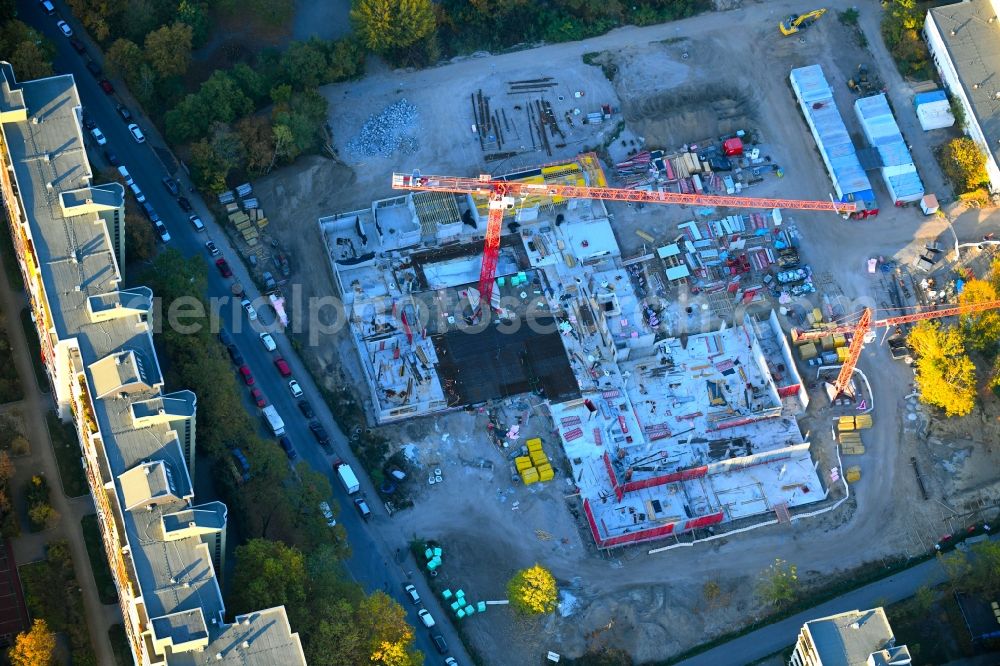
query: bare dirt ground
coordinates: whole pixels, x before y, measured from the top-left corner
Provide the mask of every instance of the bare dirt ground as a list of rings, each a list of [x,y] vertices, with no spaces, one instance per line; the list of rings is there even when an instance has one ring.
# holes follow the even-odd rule
[[[753,590],[758,573],[778,557],[797,564],[807,583],[820,584],[863,563],[922,552],[994,487],[996,417],[980,415],[939,424],[904,397],[911,389],[912,371],[871,344],[860,362],[876,395],[875,423],[866,455],[843,462],[862,465],[863,478],[852,487],[853,498],[835,513],[649,556],[643,548],[599,555],[577,521],[565,460],[556,481],[527,488],[512,485],[507,459],[486,437],[486,416],[462,412],[385,428],[388,437],[411,453],[416,470],[409,484],[417,506],[396,516],[391,528],[400,544],[415,537],[439,539],[446,548],[442,575],[451,587],[463,587],[471,599],[501,599],[508,575],[537,561],[550,568],[574,601],[553,617],[526,624],[500,605],[463,622],[487,664],[532,663],[547,649],[576,656],[590,646],[608,644],[626,647],[638,661],[664,659],[765,613]],[[586,112],[605,102],[619,107],[628,126],[609,148],[616,160],[635,144],[671,149],[738,129],[755,129],[786,176],[751,188],[748,195],[824,199],[832,188],[787,82],[789,69],[818,62],[823,66],[849,130],[860,138],[846,81],[864,58],[888,82],[905,136],[926,151],[922,136],[913,135],[906,87],[889,62],[858,47],[853,33],[838,23],[835,12],[853,3],[828,2],[829,14],[799,39],[780,39],[775,23],[801,4],[781,0],[646,29],[626,28],[597,39],[486,58],[469,58],[448,66],[415,72],[378,72],[359,82],[327,87],[332,124],[343,164],[317,158],[264,179],[255,186],[277,234],[292,253],[293,278],[315,295],[333,292],[316,225],[319,216],[370,206],[372,199],[390,196],[389,175],[393,170],[466,175],[550,162],[604,142],[616,123],[568,129],[566,145],[550,157],[535,150],[503,162],[486,163],[472,124],[469,94],[483,88],[512,115],[514,103],[505,94],[506,81],[554,76],[559,88],[548,95],[560,119],[575,107]],[[910,261],[923,243],[941,236],[943,222],[891,206],[872,222],[847,222],[829,215],[808,212],[793,216],[802,238],[803,256],[817,272],[833,275],[833,287],[856,306],[884,301],[883,285],[863,270],[871,255]],[[403,97],[416,106],[418,118],[411,130],[420,147],[413,154],[361,159],[346,148],[368,116]],[[675,225],[696,215],[687,207],[637,209],[610,205],[624,254],[640,251],[639,228],[663,241],[675,235]],[[830,451],[830,412],[818,394],[801,424],[819,450]],[[306,351],[325,368],[356,366],[355,354],[340,337]],[[527,432],[545,437],[551,427],[527,399],[504,404],[510,418],[523,417]],[[861,3],[861,24],[870,43],[878,39],[878,3]],[[920,501],[910,459],[915,454],[932,481],[931,501]],[[918,159],[930,189],[942,180],[933,161]],[[582,63],[588,52],[616,71],[610,82],[599,66]],[[963,229],[976,230],[983,216],[969,213],[958,220]],[[719,583],[721,594],[710,599],[702,592],[707,581]],[[427,486],[427,473],[441,468],[444,483]],[[874,172],[871,178],[882,203],[889,200]]]

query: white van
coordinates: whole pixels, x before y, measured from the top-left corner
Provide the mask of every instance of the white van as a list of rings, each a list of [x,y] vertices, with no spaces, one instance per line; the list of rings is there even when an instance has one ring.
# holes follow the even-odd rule
[[[126,186],[133,186],[134,182],[130,174],[125,166],[119,166],[118,171],[124,179]]]

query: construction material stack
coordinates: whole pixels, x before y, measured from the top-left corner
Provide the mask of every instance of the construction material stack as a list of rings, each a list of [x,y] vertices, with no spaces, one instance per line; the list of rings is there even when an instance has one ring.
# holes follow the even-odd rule
[[[539,437],[526,441],[528,455],[515,458],[515,468],[526,486],[540,481],[548,481],[554,479],[554,472],[548,459],[542,447],[542,442]]]
[[[840,416],[837,421],[837,431],[842,453],[846,455],[860,455],[866,452],[859,431],[871,428],[873,424],[873,420],[870,414]]]

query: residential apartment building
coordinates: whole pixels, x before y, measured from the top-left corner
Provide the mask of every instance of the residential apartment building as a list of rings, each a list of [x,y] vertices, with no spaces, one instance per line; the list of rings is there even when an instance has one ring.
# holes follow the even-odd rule
[[[907,646],[895,646],[895,638],[883,608],[879,607],[868,611],[854,610],[806,622],[800,631],[789,666],[907,666],[912,663]]]
[[[10,64],[0,62],[0,192],[40,342],[43,360],[60,417],[75,424],[86,470],[135,663],[140,665],[247,664],[306,664],[299,638],[291,629],[283,606],[242,615],[227,623],[217,574],[224,564],[227,509],[221,502],[195,503],[192,483],[196,445],[197,397],[190,391],[163,392],[164,381],[153,344],[153,292],[146,287],[122,288],[119,262],[124,255],[124,193],[120,185],[94,186],[85,148],[80,101],[72,75],[63,75],[17,84]]]
[[[959,3],[935,7],[928,10],[923,33],[937,71],[951,94],[964,109],[966,134],[981,146],[987,155],[986,170],[989,178],[991,191],[1000,193],[1000,83],[995,75],[1000,68],[1000,0],[967,0]]]

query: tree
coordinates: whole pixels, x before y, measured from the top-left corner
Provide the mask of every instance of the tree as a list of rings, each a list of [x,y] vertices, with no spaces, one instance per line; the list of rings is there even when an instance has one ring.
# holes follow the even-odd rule
[[[916,381],[922,402],[944,409],[946,416],[962,416],[971,412],[975,404],[975,369],[965,350],[961,332],[957,327],[944,327],[937,321],[926,320],[918,323],[909,333],[908,342],[916,357]]]
[[[129,39],[119,38],[113,42],[106,52],[105,60],[110,74],[121,76],[131,86],[133,82],[138,80],[140,69],[143,63],[143,53],[141,48]]]
[[[248,116],[237,123],[236,130],[241,140],[246,157],[246,167],[250,175],[258,176],[268,173],[275,163],[276,151],[273,129],[268,119],[260,116]]]
[[[232,594],[235,614],[282,605],[287,607],[290,616],[297,615],[305,610],[307,580],[304,559],[301,552],[280,542],[261,539],[253,539],[235,550],[236,561],[233,573]]]
[[[163,26],[147,35],[145,41],[145,52],[146,58],[155,71],[164,77],[181,76],[185,74],[190,63],[193,31],[190,25],[180,22],[176,22],[168,26]]]
[[[575,659],[569,659],[565,660],[568,666],[632,666],[634,662],[628,652],[622,649],[613,647],[601,647],[597,648],[591,648],[580,657]]]
[[[543,614],[550,613],[555,610],[558,599],[558,591],[555,579],[549,571],[537,563],[531,567],[518,571],[507,584],[507,591],[509,600],[512,607],[525,614]]]
[[[206,43],[209,34],[210,24],[208,13],[208,9],[205,3],[194,0],[181,0],[178,6],[176,15],[177,20],[189,26],[192,31],[192,46],[197,49]]]
[[[306,42],[292,42],[282,55],[281,62],[284,73],[283,80],[288,81],[297,90],[315,88],[326,82],[328,71],[328,64],[324,48],[319,39],[313,38]]]
[[[27,81],[52,75],[53,71],[51,62],[55,54],[55,46],[40,33],[20,20],[10,19],[0,24],[0,52],[12,66],[18,81]]]
[[[984,541],[976,544],[972,547],[971,568],[967,586],[970,591],[981,596],[986,600],[993,601],[1000,595],[1000,543],[989,541]]]
[[[48,529],[53,527],[58,523],[60,516],[58,512],[47,503],[39,503],[30,507],[28,511],[28,517],[33,526],[37,530]]]
[[[128,262],[145,262],[153,258],[156,253],[156,239],[152,226],[140,215],[130,207],[127,207],[125,221],[125,257]]]
[[[986,154],[978,144],[969,137],[959,137],[948,142],[942,150],[942,168],[948,178],[952,181],[956,188],[965,193],[979,188],[987,184],[989,180],[986,170]]]
[[[200,189],[205,189],[215,194],[226,190],[226,179],[229,169],[215,154],[210,143],[205,139],[201,140],[190,147],[190,163],[192,178]]]
[[[54,653],[56,642],[55,634],[50,630],[44,619],[36,618],[29,632],[22,632],[17,635],[14,646],[9,650],[8,657],[14,666],[47,666],[54,663]]]
[[[759,595],[765,602],[779,608],[788,605],[796,599],[800,588],[800,584],[797,574],[797,566],[789,564],[777,557],[773,564],[763,571],[759,579],[757,589]]]
[[[246,6],[253,15],[263,23],[270,25],[281,25],[289,21],[292,17],[294,13],[294,0],[249,0]]]
[[[429,36],[435,29],[436,24],[431,0],[355,0],[350,15],[362,43],[368,50],[385,55],[399,55],[407,49]]]
[[[0,453],[0,485],[5,484],[13,477],[15,469],[9,455],[5,450]]]
[[[381,591],[376,591],[359,603],[355,617],[355,621],[367,644],[363,660],[353,663],[370,663],[385,666],[418,666],[424,662],[422,653],[413,647],[414,634],[413,629],[406,621],[406,611],[393,599]]]
[[[984,312],[961,316],[961,324],[966,342],[975,349],[982,351],[994,348],[1000,337],[1000,310],[989,310]],[[959,298],[959,303],[963,305],[979,303],[998,300],[998,294],[994,285],[987,280],[973,279],[966,282]]]

